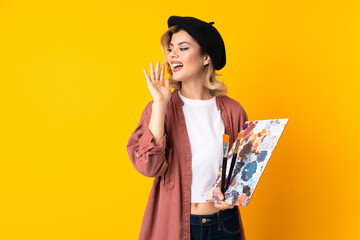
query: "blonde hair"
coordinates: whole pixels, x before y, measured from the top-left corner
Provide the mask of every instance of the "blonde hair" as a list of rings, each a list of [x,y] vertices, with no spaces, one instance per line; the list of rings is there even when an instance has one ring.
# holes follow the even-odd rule
[[[227,94],[227,86],[222,82],[218,80],[216,76],[221,76],[221,74],[216,73],[213,64],[212,59],[210,59],[210,63],[205,66],[204,75],[202,82],[203,86],[209,90],[212,96],[221,96]],[[173,34],[181,30],[181,29],[178,25],[174,25],[169,28],[161,37],[161,48],[165,55],[164,60],[164,64],[167,64],[167,71],[170,75],[168,79],[169,79],[170,87],[177,89],[181,89],[181,82],[173,79],[170,63],[167,62],[168,51],[167,50]],[[200,52],[203,57],[206,53],[200,45]]]

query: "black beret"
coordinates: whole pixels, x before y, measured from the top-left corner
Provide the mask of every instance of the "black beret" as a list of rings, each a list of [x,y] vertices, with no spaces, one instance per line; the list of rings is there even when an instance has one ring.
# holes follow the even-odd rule
[[[206,53],[208,53],[213,63],[215,69],[218,70],[222,69],[226,63],[226,59],[225,48],[223,40],[220,34],[214,26],[213,27],[214,22],[210,22],[208,23],[193,17],[170,16],[168,20],[168,26],[169,28],[174,25],[178,25],[182,29],[184,30],[190,35],[198,42],[200,46],[202,46]]]

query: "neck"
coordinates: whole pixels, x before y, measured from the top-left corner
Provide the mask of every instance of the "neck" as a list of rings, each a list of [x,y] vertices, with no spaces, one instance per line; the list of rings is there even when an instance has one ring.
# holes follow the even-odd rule
[[[180,90],[179,91],[181,95],[187,98],[197,100],[208,100],[212,98],[213,98],[209,90],[202,86],[201,81],[200,84],[188,83],[184,84],[184,82],[182,82],[182,85]]]
[[[210,92],[210,90],[205,88],[202,84],[200,80],[196,81],[183,81],[181,84],[181,89],[179,90],[180,94],[187,98],[197,100],[207,100],[213,98],[213,97]]]

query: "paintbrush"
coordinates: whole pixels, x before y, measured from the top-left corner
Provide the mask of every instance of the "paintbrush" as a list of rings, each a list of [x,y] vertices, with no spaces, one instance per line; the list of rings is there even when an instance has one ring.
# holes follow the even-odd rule
[[[240,144],[240,140],[242,137],[243,136],[239,133],[238,132],[238,136],[236,140],[236,144],[233,154],[231,163],[227,180],[226,185],[224,189],[225,192],[228,188],[231,182],[232,173],[234,168],[237,156],[238,149]]]
[[[222,171],[221,187],[221,191],[224,195],[225,189],[225,181],[226,173],[227,161],[229,145],[229,135],[225,134],[223,134],[223,154]]]

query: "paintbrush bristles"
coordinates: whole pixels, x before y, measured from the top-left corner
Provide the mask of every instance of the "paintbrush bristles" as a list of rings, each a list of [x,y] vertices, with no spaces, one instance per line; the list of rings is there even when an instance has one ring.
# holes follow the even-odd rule
[[[236,140],[236,144],[235,151],[237,151],[239,147],[240,141],[240,140],[238,137]]]
[[[242,138],[242,134],[240,133],[238,133],[238,137],[236,138],[241,139]]]
[[[225,142],[229,143],[229,135],[225,134],[223,134],[223,142]]]

